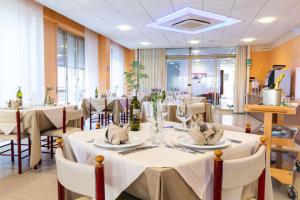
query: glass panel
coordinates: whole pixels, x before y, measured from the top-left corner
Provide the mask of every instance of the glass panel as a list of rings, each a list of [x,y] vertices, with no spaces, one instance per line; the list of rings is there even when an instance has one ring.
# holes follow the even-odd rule
[[[67,100],[66,91],[67,93],[66,88],[66,75],[67,69],[64,67],[62,67],[58,66],[57,77],[57,84],[58,100],[58,104],[62,104],[66,103]]]
[[[172,91],[182,91],[187,92],[188,81],[189,79],[188,60],[168,60],[167,63],[167,90]]]
[[[219,62],[221,73],[223,77],[222,79],[221,77],[221,84],[222,88],[221,93],[220,105],[221,109],[231,109],[233,108],[233,104],[234,86],[235,74],[236,58],[222,58],[224,59],[219,59]]]
[[[76,64],[76,42],[75,37],[71,36],[72,35],[67,35],[67,63],[68,67],[70,67],[75,68]]]
[[[57,34],[57,65],[63,67],[65,66],[64,48],[64,33],[62,31],[58,31]]]
[[[84,69],[85,67],[85,56],[84,41],[81,39],[79,39],[78,42],[78,68]]]
[[[220,88],[216,86],[218,86],[218,79],[219,77],[215,67],[215,59],[196,59],[192,60],[192,72],[191,76],[192,92],[192,96],[206,96],[209,103],[218,104],[219,94]]]

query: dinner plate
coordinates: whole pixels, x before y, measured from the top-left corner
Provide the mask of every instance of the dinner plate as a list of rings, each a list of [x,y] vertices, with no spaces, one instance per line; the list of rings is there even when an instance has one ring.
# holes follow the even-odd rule
[[[137,137],[130,137],[128,142],[126,144],[114,145],[106,142],[105,140],[105,136],[103,134],[103,136],[96,139],[95,140],[93,143],[93,145],[94,145],[101,148],[114,149],[122,149],[135,147],[140,145],[146,142],[145,141],[145,140],[141,138]]]
[[[178,140],[178,144],[192,148],[199,149],[217,149],[226,147],[230,145],[230,141],[225,139],[221,138],[217,144],[211,145],[201,145],[195,144],[192,138],[190,137],[184,137],[179,139]]]

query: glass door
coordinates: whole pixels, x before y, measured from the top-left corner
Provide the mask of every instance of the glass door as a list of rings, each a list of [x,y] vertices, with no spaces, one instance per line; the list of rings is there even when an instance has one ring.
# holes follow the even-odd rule
[[[192,92],[192,96],[201,96],[206,97],[208,102],[213,104],[214,105],[219,105],[220,91],[220,69],[217,64],[217,60],[213,58],[205,58],[203,59],[193,59],[192,61],[191,78]]]
[[[189,64],[188,60],[167,60],[167,90],[170,91],[178,91],[187,92],[188,88],[189,78]]]

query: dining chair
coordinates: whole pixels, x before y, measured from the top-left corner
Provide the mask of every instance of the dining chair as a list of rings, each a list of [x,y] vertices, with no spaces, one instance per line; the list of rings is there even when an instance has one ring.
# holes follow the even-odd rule
[[[266,148],[265,146],[266,140],[265,136],[260,138],[262,144],[256,153],[248,157],[238,159],[228,160],[223,161],[221,157],[223,153],[220,149],[215,151],[214,166],[213,193],[213,200],[241,200],[243,187],[258,180],[258,185],[257,200],[264,200],[265,194],[265,185],[266,155]]]
[[[63,109],[62,116],[63,114],[63,127],[58,129],[52,129],[41,133],[41,136],[45,136],[50,137],[50,152],[42,152],[45,153],[49,153],[52,160],[54,153],[54,148],[55,146],[54,141],[54,137],[62,137],[62,134],[72,133],[84,130],[84,124],[83,109],[73,110],[66,110],[65,106]],[[68,126],[68,123],[70,122],[74,123],[74,126]],[[78,123],[80,123],[80,128],[78,128]]]
[[[62,138],[57,140],[58,145],[55,156],[58,180],[58,200],[65,200],[65,189],[67,189],[78,194],[86,196],[78,199],[78,200],[89,199],[88,197],[98,200],[104,200],[105,198],[104,170],[104,164],[103,166],[104,157],[99,154],[96,158],[96,164],[95,166],[78,163],[69,160],[65,158],[62,150],[63,146],[62,144],[63,142]]]
[[[129,101],[128,97],[126,97],[125,108],[121,114],[121,120],[124,124],[127,123],[128,123],[129,119]]]
[[[0,123],[3,123],[16,124],[16,128],[11,133],[7,135],[3,133],[0,130],[0,140],[3,141],[9,141],[9,143],[2,145],[0,148],[1,149],[5,147],[10,146],[10,148],[2,151],[0,152],[0,156],[10,156],[11,158],[11,162],[14,163],[15,159],[14,159],[16,155],[18,159],[18,173],[22,175],[22,159],[23,159],[30,156],[31,144],[30,138],[29,135],[25,135],[24,128],[21,122],[22,116],[22,115],[19,109],[15,112],[1,112],[0,115]],[[21,141],[26,138],[28,138],[28,144],[22,144]],[[14,148],[15,144],[17,147],[17,154],[15,154]],[[25,152],[28,151],[28,155],[24,156],[21,154]],[[21,146],[28,146],[28,148],[22,150]],[[10,153],[6,153],[9,152],[10,150]]]

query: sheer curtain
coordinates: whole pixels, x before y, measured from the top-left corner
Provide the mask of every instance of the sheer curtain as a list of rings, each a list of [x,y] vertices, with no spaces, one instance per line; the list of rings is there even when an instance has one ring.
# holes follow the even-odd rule
[[[139,60],[141,64],[145,66],[145,71],[144,71],[148,76],[148,78],[141,81],[141,92],[143,92],[149,94],[151,90],[151,88],[166,88],[166,54],[165,49],[140,49],[139,52]]]
[[[244,113],[245,111],[244,109],[246,97],[246,91],[247,71],[246,61],[247,55],[247,47],[245,46],[241,46],[243,47],[238,47],[237,56],[237,62],[235,71],[235,75],[234,94],[234,105],[233,112],[236,113]]]
[[[4,106],[6,101],[10,99],[15,99],[18,86],[20,86],[23,93],[24,104],[34,103],[39,104],[43,103],[44,93],[44,50],[43,17],[43,8],[38,4],[30,0],[1,0],[0,3],[0,78],[0,105]]]
[[[85,86],[86,90],[85,95],[87,97],[94,97],[96,87],[98,87],[99,80],[98,79],[99,74],[98,69],[98,37],[97,33],[94,32],[88,29],[85,29],[85,80]]]
[[[110,87],[111,93],[116,93],[117,96],[121,96],[124,95],[124,71],[125,66],[124,49],[123,47],[115,43],[112,43],[111,49],[110,68]]]

